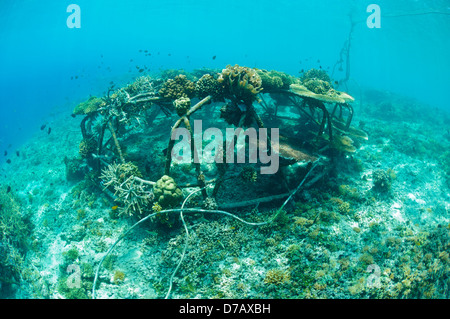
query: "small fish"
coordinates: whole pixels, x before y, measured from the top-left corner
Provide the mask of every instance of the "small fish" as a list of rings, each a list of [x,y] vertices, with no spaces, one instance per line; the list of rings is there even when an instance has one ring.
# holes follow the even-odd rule
[[[320,63],[320,60],[318,58],[317,63]]]
[[[78,76],[75,76],[75,79],[78,79]]]
[[[149,50],[144,50],[145,53],[149,52],[147,51]]]
[[[171,53],[168,53],[168,56],[171,56]]]
[[[216,59],[216,55],[215,54],[212,58],[214,61]]]
[[[43,124],[40,128],[40,130],[44,130],[46,126],[46,124]]]
[[[49,127],[47,133],[50,134],[51,132],[51,127]]]
[[[334,84],[337,85],[340,83],[338,81],[334,81]]]
[[[142,52],[144,50],[140,49],[139,52]]]
[[[11,190],[11,186],[8,186],[7,189],[6,193],[9,193]]]
[[[73,80],[73,76],[72,75],[70,79]]]
[[[139,68],[139,73],[141,73],[145,70],[141,68],[140,70]]]
[[[4,154],[4,156],[7,156],[8,153],[5,149]]]
[[[71,117],[74,118],[76,117],[76,114],[71,114]]]
[[[164,148],[166,149],[162,150],[163,155],[166,156],[167,154],[168,148]]]
[[[9,159],[5,162],[9,164],[11,163],[11,159]]]
[[[319,66],[320,69],[322,69],[322,66]]]
[[[110,209],[115,210],[118,208],[117,204],[116,206],[112,206],[112,208]]]
[[[16,151],[16,155],[19,157],[20,156],[20,152],[18,151]]]

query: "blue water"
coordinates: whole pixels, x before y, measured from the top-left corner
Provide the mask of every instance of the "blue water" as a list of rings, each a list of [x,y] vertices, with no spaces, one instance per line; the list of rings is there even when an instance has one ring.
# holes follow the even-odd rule
[[[229,63],[283,71],[296,75],[300,70],[315,67],[331,68],[339,58],[339,53],[348,36],[352,19],[357,22],[352,37],[351,58],[351,79],[360,86],[389,90],[415,98],[441,108],[448,108],[450,80],[450,43],[448,39],[450,28],[450,5],[448,1],[376,1],[381,9],[381,29],[368,28],[365,21],[369,15],[365,8],[374,1],[215,1],[195,0],[161,1],[145,0],[123,1],[26,1],[2,0],[0,7],[0,109],[0,149],[9,145],[18,146],[38,130],[51,114],[71,110],[75,104],[89,96],[104,93],[110,82],[123,83],[138,75],[137,66],[146,66],[152,72],[168,68],[182,68],[188,70],[204,67],[223,68]],[[79,5],[81,12],[81,28],[69,29],[66,23],[68,16],[67,7],[73,3]],[[152,56],[146,56],[138,50],[147,50]]]

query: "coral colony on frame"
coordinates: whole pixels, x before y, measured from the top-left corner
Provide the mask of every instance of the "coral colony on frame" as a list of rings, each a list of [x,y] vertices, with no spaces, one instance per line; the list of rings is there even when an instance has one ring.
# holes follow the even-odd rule
[[[445,202],[437,200],[434,206],[409,189],[411,184],[422,185],[424,193],[450,185],[449,153],[439,154],[445,143],[423,138],[420,134],[431,131],[433,121],[445,121],[445,116],[423,117],[427,125],[403,127],[415,104],[375,91],[366,91],[361,95],[369,106],[363,109],[357,99],[337,89],[336,82],[322,69],[307,70],[298,77],[279,71],[227,65],[224,69],[166,70],[157,75],[144,75],[121,87],[111,86],[103,97],[92,96],[75,106],[70,123],[52,123],[52,135],[40,128],[51,147],[46,149],[49,167],[31,146],[21,149],[11,166],[37,162],[45,172],[45,185],[29,184],[19,193],[14,187],[0,188],[0,256],[7,256],[0,263],[1,291],[5,294],[21,283],[31,297],[43,298],[449,298],[449,228]],[[33,169],[17,171],[26,180],[32,180]],[[397,116],[399,124],[395,129],[381,123],[386,115],[393,127]],[[441,164],[423,167],[422,156]],[[22,218],[20,211],[37,211],[29,220]],[[419,169],[432,170],[424,178]],[[412,141],[409,137],[413,130],[418,137]],[[435,150],[430,158],[427,149]],[[65,138],[57,137],[64,130]]]

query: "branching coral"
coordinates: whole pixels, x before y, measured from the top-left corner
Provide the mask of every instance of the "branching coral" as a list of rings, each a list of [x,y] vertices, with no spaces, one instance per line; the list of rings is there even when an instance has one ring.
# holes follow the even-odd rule
[[[142,176],[137,166],[129,162],[118,164],[115,163],[108,166],[102,171],[101,179],[105,188],[112,188],[114,191],[114,195],[118,197],[115,199],[124,205],[119,208],[119,215],[142,215],[145,208],[149,205],[153,198],[153,193],[150,187],[154,183],[141,179]]]
[[[236,64],[235,66],[228,65],[220,74],[218,80],[223,86],[225,97],[236,103],[243,103],[246,105],[250,105],[256,99],[256,95],[262,90],[262,83],[261,78],[255,69],[240,66]]]

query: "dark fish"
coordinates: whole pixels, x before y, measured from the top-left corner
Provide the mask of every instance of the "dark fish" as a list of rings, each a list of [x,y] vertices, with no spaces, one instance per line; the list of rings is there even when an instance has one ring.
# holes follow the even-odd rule
[[[4,156],[8,156],[6,155],[8,154],[6,150],[4,152]]]
[[[337,85],[340,83],[338,81],[334,81],[334,84]]]
[[[71,80],[73,80],[73,76],[71,76]]]
[[[71,117],[74,118],[76,117],[76,114],[71,114]]]
[[[171,53],[168,53],[168,56],[171,56]]]
[[[168,148],[164,148],[166,149],[162,150],[163,155],[166,156],[168,151]]]
[[[320,69],[322,69],[322,66],[319,66]]]
[[[6,193],[9,193],[11,190],[11,186],[8,186],[7,189]]]
[[[141,68],[140,70],[139,68],[139,73],[141,73],[145,70]]]
[[[47,133],[50,134],[51,132],[51,127],[49,127]]]
[[[20,152],[18,151],[16,151],[16,155],[19,157],[20,156]]]
[[[139,51],[140,52],[142,52],[141,48]]]
[[[5,162],[9,164],[11,163],[11,160],[9,159]]]
[[[320,60],[318,58],[317,63],[320,63]]]
[[[145,53],[149,52],[147,51],[149,50],[144,50]]]
[[[43,124],[40,128],[40,130],[44,130],[46,126],[46,124]]]
[[[301,69],[300,73],[304,73],[304,69]]]
[[[212,58],[214,61],[216,58],[215,54]]]
[[[130,62],[133,62],[133,59],[130,59]]]
[[[78,79],[78,76],[75,76],[75,79]]]
[[[101,58],[103,58],[103,54],[101,54]]]

